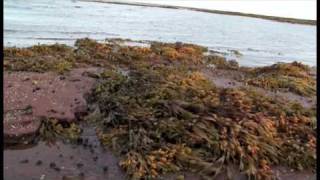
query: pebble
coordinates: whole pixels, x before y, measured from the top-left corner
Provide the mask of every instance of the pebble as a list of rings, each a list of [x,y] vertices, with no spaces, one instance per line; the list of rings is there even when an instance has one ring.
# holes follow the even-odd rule
[[[79,177],[75,176],[64,176],[63,175],[62,180],[79,180]]]
[[[80,177],[84,177],[84,173],[82,171],[79,175]]]
[[[30,161],[27,159],[20,161],[20,163],[28,163]]]
[[[55,167],[53,168],[54,170],[59,172],[61,169],[59,167]]]
[[[93,155],[95,153],[94,149],[90,149],[90,151]]]
[[[38,81],[34,80],[32,82],[33,85],[37,85],[38,83]]]
[[[108,170],[108,166],[104,166],[103,169],[104,172],[107,172]]]
[[[184,180],[185,179],[183,175],[180,175],[176,177],[176,180]]]
[[[22,80],[23,81],[29,81],[30,79],[31,78],[27,77]]]
[[[83,167],[83,164],[81,163],[77,163],[77,167],[79,168]]]
[[[78,146],[79,145],[83,143],[83,139],[82,138],[78,138],[77,141]]]
[[[36,166],[37,164],[38,166],[42,164],[42,162],[43,161],[39,160],[36,162]]]
[[[32,92],[35,92],[41,89],[40,87],[35,87],[37,88],[34,88]]]
[[[53,162],[51,162],[49,166],[52,168],[55,168],[56,166],[57,165]]]
[[[92,159],[95,161],[99,160],[98,159],[98,157],[96,156]]]
[[[43,173],[40,177],[40,180],[44,180],[45,179],[45,175]]]

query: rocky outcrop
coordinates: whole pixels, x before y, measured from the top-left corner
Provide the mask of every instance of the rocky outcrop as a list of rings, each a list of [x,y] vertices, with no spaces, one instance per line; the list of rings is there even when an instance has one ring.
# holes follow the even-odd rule
[[[64,75],[59,75],[52,72],[45,73],[23,72],[5,72],[4,75],[4,129],[5,143],[12,143],[23,142],[27,143],[34,138],[41,125],[41,120],[48,118],[53,118],[61,121],[72,122],[78,119],[82,115],[86,113],[86,102],[84,95],[90,91],[94,84],[95,80],[94,78],[88,76],[86,72],[97,72],[98,68],[84,68],[80,69],[75,69]]]

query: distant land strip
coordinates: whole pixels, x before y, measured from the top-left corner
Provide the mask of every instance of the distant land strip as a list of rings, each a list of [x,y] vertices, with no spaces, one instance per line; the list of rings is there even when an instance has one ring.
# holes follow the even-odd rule
[[[78,1],[93,2],[108,3],[112,4],[127,5],[141,6],[152,7],[166,8],[173,9],[183,9],[195,11],[211,13],[218,14],[230,15],[248,17],[257,18],[275,21],[295,24],[312,25],[316,25],[317,20],[311,20],[292,18],[280,17],[264,15],[252,14],[248,13],[234,12],[218,10],[212,10],[199,8],[185,7],[169,5],[162,5],[145,3],[133,2],[122,2],[110,0],[80,0]]]

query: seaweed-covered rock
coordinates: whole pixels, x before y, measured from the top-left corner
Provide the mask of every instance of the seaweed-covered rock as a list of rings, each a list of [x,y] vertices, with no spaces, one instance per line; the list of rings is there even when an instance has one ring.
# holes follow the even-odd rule
[[[314,96],[316,93],[316,78],[312,77],[310,68],[306,65],[296,62],[291,63],[280,63],[265,67],[251,69],[247,75],[249,77],[245,80],[248,84],[268,89],[281,90],[285,90],[296,93],[300,95],[307,96]]]

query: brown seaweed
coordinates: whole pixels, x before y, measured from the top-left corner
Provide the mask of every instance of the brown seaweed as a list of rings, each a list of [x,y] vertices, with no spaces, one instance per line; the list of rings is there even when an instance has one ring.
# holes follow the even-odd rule
[[[204,178],[208,179],[228,170],[229,165],[236,165],[239,170],[256,179],[274,179],[271,167],[277,165],[288,166],[299,170],[304,169],[315,169],[316,155],[316,113],[315,108],[306,108],[298,103],[287,103],[272,99],[265,95],[246,88],[219,88],[200,71],[206,64],[213,64],[219,69],[225,69],[242,72],[245,76],[244,81],[248,84],[266,89],[279,90],[285,89],[304,96],[315,95],[315,79],[310,76],[309,67],[297,62],[275,65],[259,68],[241,68],[236,61],[228,61],[223,57],[215,55],[203,55],[208,49],[196,45],[181,43],[164,43],[152,42],[150,47],[136,47],[120,45],[115,42],[101,43],[88,39],[79,39],[73,48],[62,45],[41,45],[28,48],[4,48],[4,68],[8,71],[34,71],[39,72],[52,71],[63,73],[77,67],[96,66],[104,68],[104,72],[94,76],[98,83],[87,100],[94,110],[85,118],[88,122],[97,124],[97,134],[103,145],[113,149],[121,158],[120,165],[132,179],[154,179],[166,173],[187,170],[200,174]],[[45,120],[40,132],[44,138],[66,137],[70,139],[77,139],[81,131],[77,125],[63,125],[54,120]]]

